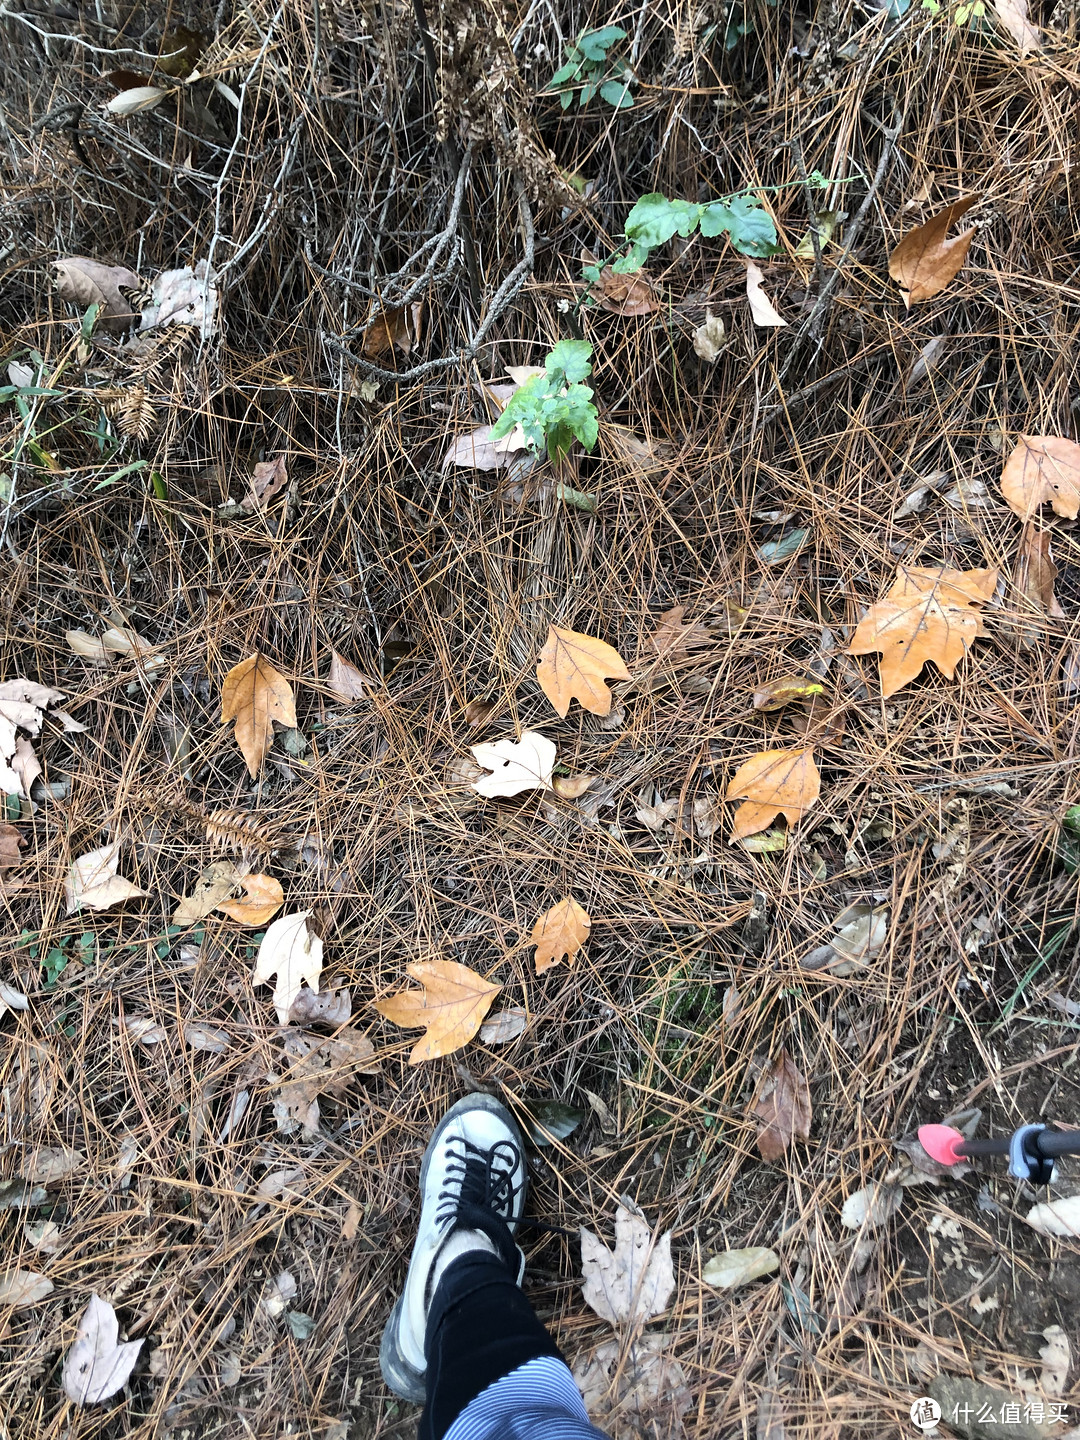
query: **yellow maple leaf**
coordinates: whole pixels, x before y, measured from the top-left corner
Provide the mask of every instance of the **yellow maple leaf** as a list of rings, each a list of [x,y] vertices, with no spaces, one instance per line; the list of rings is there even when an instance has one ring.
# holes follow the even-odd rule
[[[762,751],[741,765],[728,785],[726,799],[744,801],[735,814],[730,838],[732,842],[766,829],[781,813],[792,825],[818,800],[820,792],[820,776],[810,749]]]
[[[282,675],[257,653],[240,662],[229,671],[222,684],[222,723],[235,720],[235,736],[252,778],[257,776],[272,742],[274,720],[291,729],[297,724],[292,688]]]
[[[625,679],[631,678],[624,661],[614,648],[598,638],[550,625],[547,640],[540,654],[537,666],[537,681],[560,717],[566,718],[572,698],[577,698],[585,709],[602,716],[610,713],[612,702],[611,692],[604,678]]]
[[[589,936],[591,920],[588,914],[573,897],[567,897],[538,917],[531,934],[531,943],[536,946],[535,957],[536,974],[541,974],[565,958],[571,968],[578,952]]]
[[[438,960],[409,964],[405,972],[424,987],[420,990],[407,990],[374,1004],[377,1012],[403,1028],[425,1028],[426,1034],[416,1043],[409,1057],[411,1065],[449,1054],[463,1047],[477,1032],[501,987],[487,982],[474,971],[456,962]]]

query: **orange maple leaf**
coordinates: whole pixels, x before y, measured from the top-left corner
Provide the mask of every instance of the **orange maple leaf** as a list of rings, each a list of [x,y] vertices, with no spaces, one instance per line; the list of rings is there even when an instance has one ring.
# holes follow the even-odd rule
[[[474,971],[456,962],[437,960],[410,964],[406,968],[406,973],[421,984],[423,990],[407,990],[374,1004],[377,1012],[403,1028],[426,1028],[426,1033],[415,1045],[410,1055],[410,1065],[449,1054],[464,1046],[477,1032],[501,987],[487,982]]]
[[[762,831],[781,813],[792,825],[818,800],[820,792],[820,777],[811,749],[762,751],[741,765],[727,787],[726,800],[741,799],[745,801],[735,813],[730,842]]]
[[[534,924],[530,942],[535,945],[535,967],[538,975],[555,965],[565,956],[568,966],[572,966],[576,955],[589,936],[592,919],[573,897],[567,897],[540,916]]]
[[[577,698],[584,708],[601,716],[609,714],[612,703],[611,691],[604,681],[605,677],[624,680],[631,678],[624,661],[613,647],[595,637],[550,625],[548,638],[540,654],[537,666],[537,681],[560,717],[566,718],[572,698]]]

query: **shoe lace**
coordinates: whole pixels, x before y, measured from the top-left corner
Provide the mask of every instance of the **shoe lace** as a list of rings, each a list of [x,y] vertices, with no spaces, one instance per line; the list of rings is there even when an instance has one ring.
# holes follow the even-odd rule
[[[438,1225],[449,1228],[474,1227],[478,1210],[492,1216],[505,1225],[514,1215],[515,1202],[520,1186],[514,1184],[514,1176],[522,1167],[522,1156],[517,1146],[509,1141],[500,1141],[490,1148],[479,1147],[463,1137],[452,1137],[447,1140],[446,1181],[439,1195],[436,1216]]]

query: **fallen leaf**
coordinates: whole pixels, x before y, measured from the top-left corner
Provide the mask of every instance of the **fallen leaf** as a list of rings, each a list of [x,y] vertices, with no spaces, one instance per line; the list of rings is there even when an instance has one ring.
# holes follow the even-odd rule
[[[623,274],[615,272],[611,265],[605,265],[600,271],[598,279],[590,285],[588,294],[604,311],[625,317],[650,315],[661,308],[661,302],[651,282],[642,270]],[[582,264],[592,266],[596,265],[598,259],[588,251],[584,249],[581,254]]]
[[[575,776],[557,776],[552,779],[552,788],[562,799],[573,800],[579,798],[588,790],[597,777],[586,775],[579,775]]]
[[[767,828],[777,816],[783,814],[790,825],[796,823],[817,800],[820,793],[820,777],[811,749],[763,751],[742,764],[728,785],[725,798],[729,800],[741,799],[745,802],[735,813],[730,840],[738,840]]]
[[[9,1306],[16,1310],[32,1307],[51,1294],[54,1288],[53,1282],[37,1272],[19,1269],[0,1271],[0,1308]]]
[[[383,357],[393,358],[394,351],[399,351],[404,357],[408,355],[419,333],[422,305],[418,303],[405,307],[388,307],[370,322],[365,332],[362,353],[368,360],[377,360]]]
[[[832,239],[840,223],[847,218],[847,212],[840,210],[822,210],[815,213],[816,227],[819,249],[822,250]],[[807,231],[794,250],[794,257],[800,259],[813,260],[815,255],[812,232]]]
[[[480,1028],[479,1034],[482,1043],[489,1045],[500,1045],[509,1043],[520,1036],[526,1027],[528,1018],[525,1010],[519,1007],[509,1007],[488,1018]]]
[[[241,899],[219,901],[216,908],[231,918],[246,925],[261,926],[271,919],[284,902],[284,895],[281,883],[273,876],[258,873],[245,875],[240,882],[246,893]]]
[[[538,976],[566,957],[568,967],[572,967],[575,957],[588,938],[591,926],[590,917],[573,897],[567,897],[540,916],[535,923],[529,942],[535,946],[535,968]]]
[[[323,943],[320,938],[311,934],[306,923],[313,911],[307,910],[280,917],[269,926],[261,943],[252,976],[253,983],[268,983],[276,973],[277,979],[273,997],[280,1025],[287,1025],[289,1012],[305,981],[313,991],[318,992],[322,965]]]
[[[331,651],[331,662],[326,682],[327,687],[335,697],[348,704],[355,700],[367,698],[369,691],[375,687],[376,682],[361,672],[337,652]]]
[[[865,967],[881,952],[887,937],[889,913],[888,906],[877,907],[856,903],[847,907],[836,916],[833,923],[838,932],[829,943],[812,952],[801,964],[808,969],[826,969],[831,973],[843,978]]]
[[[359,1233],[363,1212],[355,1199],[350,1198],[346,1215],[342,1224],[341,1237],[344,1241],[349,1242],[353,1241]],[[342,1438],[342,1440],[348,1440],[348,1426]]]
[[[183,1034],[186,1044],[196,1050],[217,1054],[225,1053],[230,1045],[230,1036],[224,1030],[207,1024],[196,1022],[188,1022],[183,1025]]]
[[[306,1187],[303,1167],[293,1167],[286,1170],[271,1171],[264,1175],[255,1192],[258,1197],[264,1199],[277,1199],[287,1192],[292,1196],[299,1196]]]
[[[26,1184],[20,1176],[12,1179],[0,1180],[0,1211],[16,1208],[31,1208],[41,1204],[47,1198],[47,1191],[43,1186]]]
[[[258,462],[254,465],[253,472],[248,492],[241,501],[242,508],[252,511],[266,509],[272,499],[288,485],[289,479],[285,454],[279,454],[271,460]]]
[[[143,1340],[118,1343],[119,1327],[114,1308],[94,1294],[80,1319],[75,1338],[64,1359],[63,1372],[63,1387],[69,1399],[78,1406],[100,1402],[111,1397],[125,1384],[136,1362],[143,1344]]]
[[[8,1011],[25,1011],[29,1009],[29,1001],[27,996],[15,988],[0,982],[0,1018]]]
[[[471,727],[478,727],[486,722],[493,713],[496,707],[496,702],[489,699],[478,699],[468,702],[464,711],[464,718]]]
[[[747,262],[746,291],[753,321],[758,327],[786,327],[789,323],[778,313],[763,289],[764,274],[758,265]]]
[[[23,1167],[22,1178],[31,1183],[49,1185],[67,1177],[85,1163],[85,1155],[80,1150],[63,1147],[44,1147],[35,1151],[28,1165]]]
[[[67,914],[71,915],[84,906],[99,910],[103,910],[133,898],[145,897],[149,894],[118,874],[120,845],[116,843],[98,848],[79,857],[72,863],[64,887]]]
[[[286,1310],[297,1293],[297,1284],[292,1274],[286,1270],[266,1281],[259,1303],[260,1310],[271,1318],[277,1318]]]
[[[554,1099],[542,1099],[524,1103],[527,1130],[531,1141],[538,1146],[547,1146],[558,1140],[565,1139],[577,1129],[585,1118],[586,1112],[580,1108]]]
[[[471,786],[476,792],[489,798],[514,796],[526,790],[535,788],[552,789],[551,776],[557,753],[556,745],[540,732],[525,730],[517,742],[507,739],[470,746],[477,763],[494,773],[472,782]]]
[[[292,1002],[288,1014],[288,1023],[302,1025],[320,1023],[336,1027],[345,1023],[351,1017],[352,1009],[351,991],[347,989],[332,989],[319,992],[304,986]]]
[[[965,215],[979,199],[979,195],[970,195],[952,203],[923,224],[908,232],[889,255],[889,275],[900,285],[905,307],[926,299],[941,292],[957,274],[966,261],[974,227],[947,240],[946,235],[951,225]]]
[[[710,643],[712,638],[706,627],[699,621],[684,622],[685,606],[680,605],[669,609],[660,615],[655,632],[648,638],[648,643],[659,655],[672,659],[687,652],[692,647]]]
[[[633,1332],[666,1309],[675,1287],[671,1250],[671,1231],[658,1236],[654,1243],[650,1228],[641,1212],[621,1204],[616,1209],[614,1250],[609,1250],[600,1238],[583,1227],[580,1232],[584,1299],[595,1312],[614,1326],[626,1326]]]
[[[1053,590],[1058,570],[1052,558],[1049,532],[1038,530],[1030,521],[1023,526],[1014,574],[1014,584],[1033,608],[1052,618],[1065,618],[1065,614]],[[1021,640],[1030,649],[1036,641],[1039,633],[1030,626],[1024,626],[1020,633]]]
[[[919,674],[926,662],[931,660],[943,675],[952,680],[957,666],[978,636],[985,634],[980,613],[973,606],[985,604],[994,594],[999,572],[989,569],[961,571],[900,566],[897,577],[885,598],[870,607],[856,629],[847,653],[860,656],[880,650],[882,657],[879,663],[883,699],[889,697]]]
[[[757,1061],[761,1072],[754,1100],[749,1112],[757,1124],[757,1145],[763,1159],[774,1162],[781,1160],[794,1138],[807,1139],[809,1135],[812,1110],[808,1084],[804,1076],[782,1047],[775,1058],[766,1062]]]
[[[612,694],[603,677],[623,680],[630,679],[630,673],[618,652],[604,641],[584,634],[549,625],[548,638],[540,654],[537,667],[538,683],[560,717],[565,719],[573,698],[577,698],[584,708],[600,716],[608,716],[612,705]]]
[[[845,1227],[857,1230],[865,1226],[869,1229],[878,1228],[887,1223],[899,1209],[903,1198],[903,1189],[901,1185],[872,1181],[868,1185],[848,1196],[841,1210],[841,1222]]]
[[[453,961],[438,960],[409,964],[405,972],[424,987],[420,990],[407,990],[375,1004],[378,1013],[403,1028],[425,1028],[426,1033],[415,1045],[410,1055],[410,1065],[452,1053],[467,1044],[477,1032],[501,986],[491,984],[466,966]]]
[[[756,1278],[776,1271],[779,1267],[779,1257],[774,1250],[764,1247],[751,1247],[725,1251],[709,1259],[702,1270],[702,1278],[707,1284],[719,1289],[734,1289]]]
[[[527,447],[527,442],[521,426],[515,426],[508,434],[497,440],[492,439],[493,424],[485,424],[466,432],[455,439],[444,455],[442,462],[443,470],[452,465],[483,471],[493,471],[508,465],[517,453]]]
[[[973,509],[982,509],[991,507],[990,493],[983,481],[969,477],[960,477],[950,488],[942,492],[941,500],[952,509],[960,513],[966,513]]]
[[[292,687],[259,653],[240,662],[229,671],[222,684],[222,724],[235,719],[235,735],[252,778],[256,778],[272,742],[274,720],[286,727],[295,728],[297,724]]]
[[[691,1408],[692,1398],[683,1367],[671,1356],[669,1336],[647,1333],[625,1342],[615,1337],[575,1360],[572,1372],[591,1420],[607,1434],[635,1437],[662,1437],[666,1440],[678,1440],[686,1434],[681,1417]]]
[[[0,790],[9,794],[22,794],[24,798],[29,798],[28,789],[33,777],[26,781],[26,790],[22,778],[8,763],[16,756],[21,738],[15,732],[20,728],[35,736],[41,733],[44,711],[51,705],[66,698],[63,693],[24,679],[15,679],[0,684]]]
[[[378,1074],[379,1066],[373,1062],[374,1048],[367,1035],[346,1025],[334,1037],[323,1038],[296,1031],[288,1032],[283,1044],[289,1067],[277,1085],[278,1096],[273,1108],[280,1132],[289,1133],[302,1127],[306,1136],[313,1138],[319,1134],[319,1096],[326,1094],[341,1098],[355,1074]]]
[[[25,847],[26,843],[21,831],[11,824],[4,822],[0,822],[0,870],[12,868],[20,864],[23,859],[21,851]]]
[[[193,267],[187,266],[161,272],[153,281],[150,302],[140,314],[140,333],[162,325],[177,324],[197,327],[203,341],[214,333],[218,303],[218,291],[209,270],[207,260],[201,259]]]
[[[1024,1218],[1031,1227],[1048,1236],[1080,1238],[1080,1194],[1035,1204]]]
[[[1068,518],[1076,518],[1080,510],[1080,444],[1058,436],[1021,436],[1004,467],[1000,483],[1003,496],[1011,509],[1025,521],[1029,521],[1043,504],[1049,501],[1055,514]]]
[[[105,103],[105,110],[111,114],[123,117],[155,108],[170,93],[166,90],[152,85],[143,85],[124,90]]]
[[[709,364],[715,364],[727,342],[726,326],[720,317],[714,315],[707,309],[704,323],[694,331],[692,341],[694,350],[698,357]]]
[[[62,1248],[60,1227],[53,1221],[47,1219],[35,1222],[26,1221],[23,1225],[23,1234],[28,1244],[48,1255],[58,1254]]]
[[[43,770],[30,741],[22,736],[17,736],[15,742],[15,752],[10,761],[10,771],[18,780],[18,792],[24,799],[29,799],[31,787],[36,779],[43,774]]]
[[[823,694],[824,688],[819,681],[797,676],[785,676],[767,683],[754,691],[753,702],[753,709],[769,712],[798,701],[804,701]]]
[[[53,262],[54,277],[57,293],[62,300],[75,305],[83,311],[93,304],[101,305],[97,325],[105,331],[120,333],[132,328],[138,319],[130,298],[142,294],[144,287],[140,277],[125,266],[107,265],[84,256],[67,256]]]
[[[1028,17],[1028,9],[1027,0],[992,0],[994,12],[999,22],[1018,44],[1022,56],[1041,48],[1041,37],[1039,29],[1031,23]]]
[[[1044,1328],[1042,1334],[1048,1345],[1039,1348],[1039,1355],[1043,1363],[1038,1385],[1044,1394],[1054,1400],[1060,1400],[1065,1393],[1071,1362],[1071,1350],[1068,1334],[1057,1324]]]
[[[147,1046],[163,1043],[167,1038],[167,1032],[150,1017],[146,1016],[124,1016],[123,1028],[137,1041]]]
[[[190,926],[204,919],[219,905],[231,897],[250,870],[250,864],[242,861],[223,860],[214,862],[201,873],[193,891],[182,899],[173,912],[171,923],[178,926]]]

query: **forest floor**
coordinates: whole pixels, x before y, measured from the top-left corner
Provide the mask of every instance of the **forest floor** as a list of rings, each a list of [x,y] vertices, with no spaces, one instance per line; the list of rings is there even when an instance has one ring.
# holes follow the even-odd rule
[[[103,5],[0,14],[4,81],[0,133],[3,354],[3,420],[0,675],[63,692],[15,756],[26,793],[7,797],[0,1005],[0,1273],[34,1271],[52,1286],[28,1304],[0,1299],[0,1435],[9,1440],[411,1437],[417,1416],[381,1385],[378,1339],[409,1258],[422,1147],[446,1106],[476,1088],[549,1127],[530,1151],[530,1215],[567,1233],[526,1230],[527,1292],[579,1372],[614,1338],[583,1298],[579,1226],[610,1240],[621,1196],[671,1239],[676,1286],[668,1309],[622,1347],[591,1399],[615,1436],[796,1440],[914,1436],[913,1401],[979,1382],[1012,1404],[1080,1404],[1075,1371],[1047,1380],[1039,1353],[1056,1324],[1078,1345],[1080,1240],[1047,1238],[1024,1221],[1039,1193],[994,1162],[916,1185],[897,1139],[976,1106],[980,1136],[1042,1118],[1080,1125],[1077,850],[1062,821],[1080,795],[1080,535],[1068,515],[1040,517],[1054,544],[1057,607],[1018,570],[1024,528],[999,486],[1018,435],[1078,438],[1080,24],[1074,2],[1036,8],[1028,45],[981,7],[852,4],[480,5],[407,6],[302,0],[188,8],[166,34],[160,8]],[[591,344],[599,440],[574,473],[593,510],[566,504],[545,467],[443,465],[446,450],[493,416],[482,392],[576,333]],[[697,202],[747,192],[761,197],[779,231],[778,253],[756,262],[784,326],[753,323],[744,260],[722,237],[676,237],[649,256],[647,303],[583,304],[582,253],[614,254],[634,201],[652,191]],[[264,928],[215,912],[186,927],[169,921],[207,867],[231,852],[273,878],[324,944],[322,988],[349,991],[334,1024],[283,1025],[252,971]],[[846,654],[855,627],[905,565],[997,572],[982,631],[950,679],[933,667],[883,700],[876,656]],[[501,987],[495,1009],[523,1008],[521,1034],[410,1065],[415,1039],[373,1008],[408,985],[407,965],[454,960]],[[208,323],[90,331],[49,277],[65,255],[128,267],[137,283],[205,261],[218,295]],[[731,842],[730,777],[756,752],[813,745],[821,798],[762,851]],[[554,713],[534,674],[550,622],[607,641],[627,662],[609,713]],[[225,676],[256,651],[288,681],[297,707],[253,779],[220,709]],[[555,741],[563,774],[594,777],[584,794],[482,798],[469,749],[531,728]],[[967,263],[942,291],[906,309],[887,262],[902,235],[971,193]],[[64,1396],[62,1362],[92,1293],[143,1348],[124,1389],[82,1408]],[[562,103],[547,85],[575,36],[614,23],[632,105]],[[752,1107],[782,1055],[809,1089],[810,1130],[765,1159]],[[538,915],[571,894],[592,919],[577,959],[537,974],[530,937]],[[64,903],[71,863],[105,845],[139,894],[103,909]],[[849,904],[875,907],[885,927],[859,964],[807,966]],[[279,1091],[301,1035],[327,1059],[318,1111],[299,1121]],[[774,1249],[780,1268],[733,1290],[705,1282],[709,1258],[748,1245]],[[754,709],[757,687],[809,673],[826,711]],[[676,606],[696,640],[662,654],[651,637]],[[844,1202],[875,1180],[887,1200],[852,1229]],[[954,1433],[1050,1435],[1000,1414]],[[329,668],[335,651],[366,677],[349,704]],[[281,456],[280,485],[245,503],[257,466]],[[727,331],[712,362],[693,343],[710,313]],[[807,205],[833,217],[816,260]],[[143,87],[167,92],[146,108],[106,104]],[[341,1017],[365,1064],[338,1065]],[[650,1396],[647,1354],[662,1355],[666,1390]],[[1080,1192],[1075,1161],[1052,1194]]]

